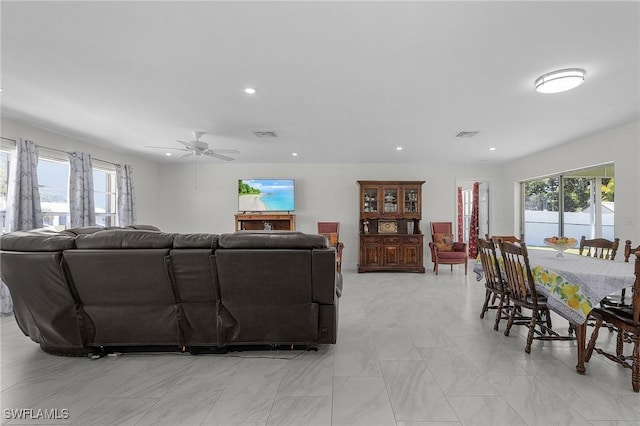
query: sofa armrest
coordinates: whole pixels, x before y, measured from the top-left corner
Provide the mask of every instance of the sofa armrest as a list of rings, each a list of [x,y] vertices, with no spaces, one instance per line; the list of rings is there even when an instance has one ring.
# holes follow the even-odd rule
[[[316,249],[312,251],[312,269],[313,273],[312,280],[312,295],[313,301],[322,304],[335,304],[338,293],[341,293],[341,289],[338,289],[338,285],[341,281],[340,273],[336,272],[336,253],[334,248],[329,248],[325,249]]]

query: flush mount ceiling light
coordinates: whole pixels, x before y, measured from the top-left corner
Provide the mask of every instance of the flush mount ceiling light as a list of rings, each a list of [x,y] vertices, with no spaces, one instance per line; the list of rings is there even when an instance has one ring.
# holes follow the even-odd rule
[[[248,87],[244,89],[244,92],[247,94],[254,94],[256,93],[256,89],[251,87]]]
[[[535,80],[535,88],[538,93],[557,93],[567,91],[579,86],[584,82],[586,73],[585,70],[577,68],[571,68],[551,72],[543,75]]]

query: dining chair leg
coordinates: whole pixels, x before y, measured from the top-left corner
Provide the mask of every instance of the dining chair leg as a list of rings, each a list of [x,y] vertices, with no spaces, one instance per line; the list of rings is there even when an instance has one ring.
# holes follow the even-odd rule
[[[597,319],[595,324],[594,331],[593,331],[590,339],[586,349],[585,358],[585,362],[588,362],[590,359],[594,350],[598,335],[600,329],[602,325],[602,319]]]
[[[510,330],[513,324],[514,319],[516,312],[516,308],[514,305],[511,310],[510,308],[510,313],[506,328],[504,332],[505,337],[506,336],[509,336]]]
[[[494,328],[495,331],[497,331],[499,327],[499,323],[502,318],[503,312],[504,301],[505,297],[504,295],[500,295],[499,303],[497,309],[496,318]]]
[[[533,341],[534,336],[534,332],[536,324],[536,319],[539,315],[539,313],[537,312],[533,312],[531,318],[527,339],[525,347],[525,352],[530,354],[531,350],[531,346]]]
[[[624,331],[620,329],[617,329],[616,353],[617,358],[620,359],[624,359],[623,351],[624,349]]]
[[[634,333],[633,337],[633,341],[632,366],[632,385],[634,392],[640,392],[640,333]]]
[[[491,297],[492,293],[491,291],[487,290],[486,290],[485,294],[485,298],[484,302],[480,316],[481,319],[483,319],[485,314],[488,310],[489,301]]]

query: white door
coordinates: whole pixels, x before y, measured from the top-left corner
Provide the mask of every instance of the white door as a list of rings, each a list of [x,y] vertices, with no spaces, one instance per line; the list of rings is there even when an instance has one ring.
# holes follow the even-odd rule
[[[478,222],[479,227],[478,230],[478,236],[482,237],[490,233],[489,220],[489,184],[486,182],[480,182],[479,187],[479,199]]]

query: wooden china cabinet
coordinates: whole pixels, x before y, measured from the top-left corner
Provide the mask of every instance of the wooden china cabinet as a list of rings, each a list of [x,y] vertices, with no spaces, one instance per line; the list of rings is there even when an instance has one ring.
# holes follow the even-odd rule
[[[423,181],[358,181],[359,187],[359,257],[358,272],[389,271],[418,272],[423,274],[425,270],[423,263],[423,235],[420,229],[422,199],[421,198]]]

